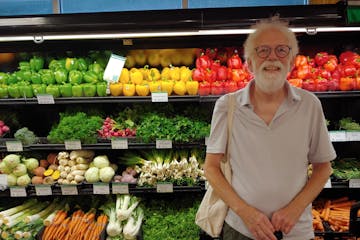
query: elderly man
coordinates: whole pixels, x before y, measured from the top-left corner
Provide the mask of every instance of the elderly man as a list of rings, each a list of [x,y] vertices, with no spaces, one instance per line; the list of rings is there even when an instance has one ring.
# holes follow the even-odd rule
[[[282,22],[276,17],[257,24],[254,32],[249,35],[244,45],[245,60],[256,78],[244,88],[235,93],[236,104],[233,117],[233,125],[229,149],[232,174],[232,183],[227,182],[220,169],[220,162],[225,152],[227,139],[227,110],[229,95],[225,95],[216,102],[213,114],[211,132],[208,142],[205,166],[205,176],[215,191],[229,207],[223,229],[223,240],[248,239],[276,240],[275,231],[281,231],[285,240],[308,240],[314,238],[312,224],[311,203],[321,191],[332,173],[331,162],[337,157],[329,137],[321,104],[316,96],[309,92],[290,86],[285,78],[290,70],[298,50],[297,40],[294,33]],[[312,163],[313,169],[311,177],[307,175],[308,163]]]

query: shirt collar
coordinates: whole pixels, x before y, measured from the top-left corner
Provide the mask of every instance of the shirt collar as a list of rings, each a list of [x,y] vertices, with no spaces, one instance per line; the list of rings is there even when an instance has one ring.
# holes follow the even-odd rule
[[[254,80],[251,80],[246,86],[243,90],[243,95],[241,95],[240,104],[243,106],[249,106],[251,105],[250,98],[250,89],[252,84],[254,84]],[[289,103],[293,101],[294,102],[300,101],[301,99],[300,95],[297,92],[295,88],[288,83],[286,80],[285,85],[288,91],[288,95],[287,100]]]

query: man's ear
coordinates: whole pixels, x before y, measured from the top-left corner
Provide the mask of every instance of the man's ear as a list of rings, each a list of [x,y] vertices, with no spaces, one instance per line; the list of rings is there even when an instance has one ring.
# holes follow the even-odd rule
[[[253,61],[252,63],[251,59],[248,58],[246,61],[249,69],[252,73],[253,71]]]

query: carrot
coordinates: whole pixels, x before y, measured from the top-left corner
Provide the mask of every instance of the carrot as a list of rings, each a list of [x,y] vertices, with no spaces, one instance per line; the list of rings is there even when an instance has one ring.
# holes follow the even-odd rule
[[[342,197],[341,197],[337,199],[335,199],[331,201],[332,203],[333,204],[341,202],[349,201],[349,198],[346,196]]]
[[[352,201],[349,201],[337,203],[331,205],[329,206],[333,208],[335,207],[339,208],[346,207],[351,207],[356,201],[354,200],[350,200]]]

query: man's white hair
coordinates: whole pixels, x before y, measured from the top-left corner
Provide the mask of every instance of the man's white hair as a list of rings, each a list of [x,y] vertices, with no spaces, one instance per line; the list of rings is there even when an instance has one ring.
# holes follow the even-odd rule
[[[299,50],[298,43],[296,38],[295,33],[290,30],[286,21],[280,19],[277,15],[268,19],[265,19],[260,21],[251,28],[255,28],[255,31],[249,34],[244,44],[244,56],[245,60],[249,60],[248,59],[253,57],[255,52],[255,45],[254,47],[255,42],[260,34],[265,31],[270,29],[274,29],[278,30],[283,33],[285,37],[289,40],[289,46],[291,47],[290,56],[292,58],[293,58],[297,55]]]

